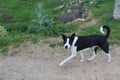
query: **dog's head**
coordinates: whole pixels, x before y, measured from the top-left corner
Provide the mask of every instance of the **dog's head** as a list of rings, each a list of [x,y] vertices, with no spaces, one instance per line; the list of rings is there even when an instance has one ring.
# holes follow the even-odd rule
[[[72,45],[75,35],[75,33],[73,33],[70,37],[66,37],[66,35],[62,34],[62,35],[64,46],[65,49],[69,49]]]

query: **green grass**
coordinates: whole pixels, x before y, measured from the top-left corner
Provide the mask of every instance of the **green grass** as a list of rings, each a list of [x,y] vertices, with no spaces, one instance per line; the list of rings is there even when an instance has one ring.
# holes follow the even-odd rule
[[[42,3],[43,4],[43,8],[44,8],[46,12],[49,17],[53,17],[53,18],[57,19],[59,14],[60,14],[61,10],[54,10],[57,6],[58,8],[58,5],[62,3],[58,2],[58,0],[48,0],[50,1],[46,0],[10,0],[12,1],[5,0],[1,0],[0,3],[0,17],[6,16],[10,17],[10,21],[9,23],[5,23],[2,19],[0,19],[1,25],[6,27],[8,31],[13,32],[13,31],[20,32],[25,32],[30,23],[32,19],[36,19],[35,8],[36,8],[38,3]]]
[[[53,29],[57,31],[58,32],[56,36],[59,36],[62,33],[68,33],[72,31],[76,32],[77,28],[74,24],[70,25],[65,25],[65,24],[58,21],[58,17],[64,10],[64,9],[59,10],[55,10],[55,8],[61,5],[61,4],[62,3],[57,0],[9,0],[11,1],[5,0],[0,0],[0,25],[4,26],[7,30],[8,31],[8,35],[5,37],[0,38],[0,48],[7,46],[11,44],[15,44],[17,46],[23,42],[30,41],[33,43],[35,43],[39,41],[41,39],[46,37],[46,35],[42,33],[30,34],[27,33],[27,29],[33,19],[37,19],[37,17],[35,13],[35,8],[36,8],[38,3],[42,3],[43,5],[44,11],[45,9],[47,16],[54,19],[56,23],[54,24],[56,25]],[[119,25],[120,27],[120,21],[118,20],[114,20],[113,18],[114,0],[93,0],[96,1],[93,5],[91,5],[88,3],[86,3],[87,7],[92,11],[94,15],[92,19],[97,19],[99,20],[98,23],[90,27],[82,28],[78,33],[78,35],[85,35],[96,34],[101,34],[99,31],[99,26],[106,24],[110,26],[112,31],[109,40],[111,44],[120,43],[120,37],[119,31],[120,33]],[[52,43],[49,45],[53,47],[59,44],[61,43]],[[8,22],[6,22],[2,19],[7,16]],[[86,0],[87,2],[92,1],[90,0]],[[55,36],[55,35],[51,35],[54,36]],[[55,34],[55,32],[53,33]]]
[[[57,46],[63,46],[63,42],[53,42],[48,44],[50,45],[49,46],[53,48]]]
[[[5,27],[7,29],[8,33],[8,35],[7,36],[2,38],[0,36],[0,48],[7,46],[11,44],[19,44],[23,42],[25,42],[29,40],[33,43],[35,43],[39,41],[39,38],[43,38],[47,36],[48,36],[41,32],[39,33],[33,34],[29,34],[27,31],[28,27],[33,19],[37,19],[37,15],[35,14],[35,10],[37,6],[38,3],[42,3],[43,4],[43,8],[46,12],[46,13],[50,18],[54,18],[55,24],[54,28],[53,26],[53,31],[55,31],[56,28],[56,32],[59,32],[59,34],[54,32],[54,33],[55,34],[49,36],[58,36],[63,32],[69,32],[74,29],[74,31],[76,27],[74,28],[73,25],[66,26],[66,25],[58,21],[59,14],[61,14],[62,10],[55,10],[55,8],[59,6],[62,3],[57,0],[10,0],[12,1],[4,0],[0,0],[0,23],[1,23],[0,25]],[[7,19],[8,21],[7,23],[4,19]]]
[[[119,35],[120,37],[119,31],[120,33],[120,20],[114,20],[113,17],[114,1],[115,0],[106,1],[108,0],[103,0],[99,1],[101,0],[96,0],[96,1],[100,2],[93,5],[90,5],[88,6],[91,11],[93,12],[94,18],[99,20],[98,23],[92,26],[85,28],[81,29],[81,32],[80,30],[79,35],[84,35],[97,34],[101,34],[99,31],[100,26],[104,25],[105,24],[110,26],[111,30],[110,39],[109,37],[109,42],[112,44],[120,44],[120,39]]]
[[[110,44],[120,44],[120,39],[119,35],[120,37],[119,31],[120,33],[119,26],[120,24],[118,22],[120,21],[115,21],[114,19],[113,23],[112,21],[110,25],[109,23],[110,29],[111,27],[111,32],[110,36],[108,40],[109,40]],[[78,34],[82,36],[83,35],[89,35],[93,34],[104,35],[102,34],[101,34],[99,30],[100,26],[101,26],[104,24],[100,22],[98,23],[97,24],[90,27],[82,28],[81,31],[80,30]]]
[[[96,17],[97,18],[103,16],[107,16],[109,14],[113,13],[114,5],[114,0],[109,0],[111,1],[105,0],[94,0],[97,2],[92,5],[90,5],[90,9],[93,13],[95,18]]]

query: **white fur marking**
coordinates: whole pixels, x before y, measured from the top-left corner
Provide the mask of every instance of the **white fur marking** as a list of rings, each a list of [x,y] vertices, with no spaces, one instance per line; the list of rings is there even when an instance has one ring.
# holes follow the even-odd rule
[[[78,39],[78,37],[74,37],[74,38],[72,46],[74,46]]]
[[[106,33],[103,31],[103,26],[100,27],[100,32],[104,34]]]
[[[59,66],[61,66],[68,61],[76,56],[75,54],[71,54],[71,55],[60,63]]]
[[[84,60],[84,56],[83,52],[89,50],[91,48],[87,48],[85,49],[84,49],[80,51],[79,52],[81,56],[81,58],[80,62],[83,62]]]
[[[110,63],[111,61],[111,54],[109,53],[107,54],[108,58],[107,62]]]
[[[76,51],[77,47],[76,48],[75,44],[78,39],[78,37],[75,37],[72,44],[71,51],[71,55],[60,63],[59,66],[61,66],[68,61],[73,58],[77,55],[77,49]],[[64,46],[64,47],[69,45],[70,48],[69,39],[67,39],[67,41],[65,45]]]
[[[69,50],[70,46],[69,41],[70,41],[68,37],[67,40],[65,44],[64,45],[64,49],[66,45],[67,46]]]
[[[79,54],[81,55],[81,59],[80,62],[83,62],[84,60],[84,56],[82,52]]]
[[[78,39],[78,37],[75,37],[72,44],[71,50],[71,54],[73,54],[77,52],[77,49],[76,51],[77,47],[76,48],[75,44]]]
[[[89,50],[91,48],[86,48],[80,51],[78,52],[83,52]]]
[[[61,66],[68,61],[73,58],[77,55],[76,48],[78,47],[74,47],[74,51],[72,51],[71,55],[60,63],[59,66]]]
[[[97,55],[93,53],[92,57],[88,59],[88,61],[92,61]]]
[[[88,59],[88,61],[92,61],[97,55],[96,56],[94,49],[97,47],[95,46],[92,47],[92,53],[93,51],[92,57]]]

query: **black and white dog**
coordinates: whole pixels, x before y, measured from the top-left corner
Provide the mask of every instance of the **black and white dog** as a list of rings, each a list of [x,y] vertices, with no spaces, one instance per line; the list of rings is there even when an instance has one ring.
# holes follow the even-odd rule
[[[80,62],[83,62],[84,61],[84,57],[83,52],[91,48],[93,52],[92,57],[87,60],[89,61],[93,60],[96,56],[97,54],[97,50],[99,47],[105,52],[108,57],[108,58],[107,62],[110,63],[111,61],[111,54],[109,52],[109,43],[107,41],[108,37],[109,38],[111,30],[110,30],[109,26],[105,25],[101,27],[100,28],[100,32],[104,34],[103,28],[104,29],[108,30],[107,31],[107,34],[105,35],[95,35],[81,36],[76,36],[74,32],[70,37],[66,37],[66,35],[62,34],[62,36],[64,43],[64,48],[67,49],[71,48],[71,55],[60,63],[59,66],[61,66],[68,61],[73,58],[77,55],[77,52],[79,52],[81,56],[81,58]]]

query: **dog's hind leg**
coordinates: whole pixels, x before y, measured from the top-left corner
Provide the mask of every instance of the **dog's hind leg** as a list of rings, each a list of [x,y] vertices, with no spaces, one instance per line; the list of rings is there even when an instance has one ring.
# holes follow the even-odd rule
[[[106,43],[102,46],[101,47],[107,56],[108,58],[107,62],[110,63],[111,61],[111,54],[109,52],[109,43]]]
[[[111,61],[111,54],[110,53],[106,53],[106,54],[108,57],[108,58],[107,62],[110,63]]]
[[[81,58],[80,62],[83,62],[84,60],[84,56],[83,52],[80,52]]]
[[[88,61],[92,61],[97,55],[97,51],[98,47],[94,46],[96,47],[92,47],[92,53],[93,51],[92,57],[88,59]]]

